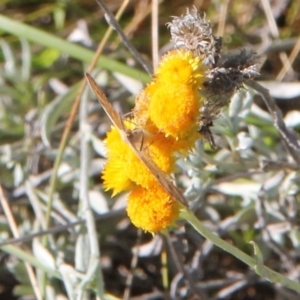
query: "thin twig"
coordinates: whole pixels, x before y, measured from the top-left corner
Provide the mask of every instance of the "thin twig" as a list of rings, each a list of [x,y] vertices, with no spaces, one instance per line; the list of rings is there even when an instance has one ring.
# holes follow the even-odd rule
[[[299,156],[300,148],[300,143],[299,139],[293,130],[287,128],[282,118],[282,114],[276,104],[274,99],[270,95],[269,91],[265,88],[256,82],[252,80],[247,80],[246,84],[261,94],[263,100],[274,120],[274,124],[280,133],[284,141],[289,152],[300,168],[300,154]]]
[[[11,230],[15,238],[16,237],[20,237],[19,230],[12,213],[6,197],[2,188],[1,183],[0,185],[0,202],[2,206],[2,208],[6,217]],[[33,270],[33,268],[28,262],[24,261],[24,264],[34,292],[36,297],[38,300],[42,300],[43,299],[42,294],[39,288],[38,282],[36,278],[35,273]]]
[[[130,270],[129,277],[128,275],[126,282],[126,286],[123,295],[123,300],[129,300],[130,298],[131,288],[134,276],[138,261],[139,251],[139,246],[138,246],[136,251],[133,252],[133,255],[130,266]],[[137,239],[136,244],[139,245],[140,245],[143,231],[139,228],[137,232]]]
[[[189,286],[195,295],[199,296],[200,298],[204,300],[206,298],[202,291],[198,288],[197,287],[194,280],[191,275],[186,269],[183,264],[182,259],[179,258],[179,256],[176,251],[174,245],[172,241],[169,233],[167,231],[166,235],[166,239],[169,247],[170,252],[172,256],[178,271],[182,273]]]
[[[46,230],[42,230],[28,235],[16,238],[7,239],[3,241],[0,242],[0,248],[7,245],[10,245],[18,243],[24,243],[32,240],[33,238],[38,237],[45,235],[51,235],[55,233],[66,231],[70,228],[76,227],[76,226],[84,224],[87,221],[84,219],[79,219],[77,221],[65,224],[66,225],[61,225],[52,227]],[[95,219],[97,221],[104,221],[110,219],[114,217],[123,216],[125,215],[125,210],[123,209],[118,209],[120,210],[115,210],[96,216]]]
[[[230,0],[225,0],[227,1],[222,1],[220,4],[220,10],[219,17],[219,21],[216,35],[219,36],[224,36],[226,20],[228,11],[228,7]]]
[[[291,52],[290,56],[288,58],[289,62],[289,66],[292,66],[296,58],[297,57],[298,57],[300,50],[300,37],[299,37],[296,43]],[[280,81],[283,79],[286,74],[286,73],[291,69],[286,67],[288,66],[284,65],[283,66],[281,70],[277,76],[276,79]]]
[[[119,24],[111,12],[105,4],[100,0],[96,0],[99,6],[103,9],[105,13],[105,17],[109,25],[115,30],[116,30],[122,41],[127,48],[131,53],[148,73],[148,74],[152,74],[153,70],[152,69],[139,53],[132,44],[126,36],[123,31]]]
[[[272,237],[272,233],[270,231],[267,226],[269,224],[267,223],[268,215],[266,204],[265,206],[263,195],[265,194],[264,185],[263,185],[258,194],[258,195],[255,207],[256,213],[258,220],[258,225],[262,230],[262,238],[263,240],[270,249],[275,252],[283,263],[288,272],[289,271],[291,270],[293,265],[289,253],[285,253],[284,249],[278,244],[275,243]]]
[[[158,39],[158,17],[159,5],[158,0],[152,0],[152,4],[151,21],[152,24],[151,28],[152,38],[152,61],[153,69],[155,70],[158,65],[159,59],[159,55],[158,57],[159,52]]]
[[[269,25],[270,31],[273,37],[277,39],[279,38],[279,30],[274,17],[273,12],[272,14],[271,4],[269,0],[261,0],[262,5]],[[279,55],[284,67],[286,70],[290,70],[291,69],[291,65],[288,58],[286,53],[284,52],[280,52]],[[277,80],[279,80],[278,76],[277,75]]]

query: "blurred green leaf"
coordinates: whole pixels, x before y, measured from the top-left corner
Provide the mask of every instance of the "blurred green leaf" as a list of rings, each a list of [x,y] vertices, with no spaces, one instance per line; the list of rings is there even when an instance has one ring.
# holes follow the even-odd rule
[[[81,46],[74,44],[63,39],[50,34],[46,32],[36,28],[19,22],[0,14],[0,28],[4,31],[8,32],[17,36],[25,38],[33,42],[46,47],[54,48],[62,53],[67,54],[85,63],[90,63],[92,60],[94,55],[93,51],[87,49]],[[149,81],[149,76],[142,71],[131,68],[123,64],[104,56],[101,56],[98,61],[97,66],[101,67],[108,70],[121,73],[129,76],[133,78],[138,79],[145,83]]]
[[[51,48],[47,48],[42,51],[34,56],[33,63],[39,67],[46,68],[47,68],[51,67],[56,60],[60,57],[60,52],[56,49]]]

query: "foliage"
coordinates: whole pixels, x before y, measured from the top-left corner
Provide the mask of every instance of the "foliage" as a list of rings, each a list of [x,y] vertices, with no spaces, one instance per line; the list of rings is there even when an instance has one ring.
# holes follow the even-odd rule
[[[274,114],[266,109],[253,89],[245,87],[233,96],[228,107],[224,109],[212,128],[217,148],[212,150],[208,143],[199,140],[187,159],[179,159],[176,178],[192,209],[207,230],[216,234],[256,260],[255,270],[212,244],[216,241],[202,238],[191,226],[180,222],[169,235],[152,235],[139,232],[131,225],[124,213],[125,198],[123,194],[111,199],[111,194],[105,192],[99,175],[106,160],[103,139],[111,123],[87,88],[84,93],[57,174],[49,227],[52,231],[47,244],[40,236],[19,243],[1,246],[0,283],[6,287],[0,293],[2,299],[24,299],[26,295],[47,293],[47,299],[56,299],[60,296],[66,299],[88,299],[105,294],[107,299],[129,295],[129,285],[133,296],[156,293],[157,298],[164,298],[165,290],[172,299],[188,298],[195,294],[205,299],[268,299],[273,296],[297,300],[297,295],[283,285],[269,283],[262,267],[262,262],[271,269],[298,282],[299,232],[297,220],[299,216],[299,168],[296,161],[297,155],[287,146],[281,133],[274,125]],[[7,1],[1,6],[0,19],[1,38],[0,93],[0,195],[2,207],[0,229],[1,243],[12,237],[29,235],[47,230],[47,210],[49,206],[49,182],[53,172],[55,159],[60,153],[59,144],[88,63],[92,60],[94,45],[100,42],[108,26],[99,7],[92,1],[60,1],[46,3],[33,0],[25,4],[21,1]],[[223,36],[225,49],[250,48],[264,54],[262,58],[261,80],[272,80],[287,91],[293,90],[287,83],[295,83],[299,77],[299,60],[290,61],[294,69],[282,74],[280,56],[289,54],[298,37],[300,8],[297,0],[283,1],[280,7],[263,8],[260,1],[231,1],[228,8],[217,1],[204,1],[200,9],[215,26],[217,34]],[[133,107],[132,99],[149,78],[138,64],[132,64],[133,58],[114,34],[111,38],[93,74],[115,107],[124,114]],[[132,1],[120,22],[135,46],[150,60],[151,54],[150,26],[150,19],[145,8]],[[171,21],[170,16],[182,14],[192,1],[178,1],[176,8],[167,0],[160,5],[160,43],[171,38],[164,24]],[[285,122],[299,132],[299,101],[276,99],[283,112]],[[275,16],[275,26],[267,22],[266,11]],[[91,38],[78,21],[83,19],[88,26]],[[89,199],[93,214],[87,215],[86,198]],[[109,1],[113,11],[121,4],[117,1]],[[276,40],[264,45],[272,33]],[[33,289],[35,277],[38,282],[38,291]],[[30,265],[36,270],[30,278]],[[284,74],[285,82],[275,79]],[[276,87],[269,91],[276,97]],[[167,253],[168,261],[163,261]]]

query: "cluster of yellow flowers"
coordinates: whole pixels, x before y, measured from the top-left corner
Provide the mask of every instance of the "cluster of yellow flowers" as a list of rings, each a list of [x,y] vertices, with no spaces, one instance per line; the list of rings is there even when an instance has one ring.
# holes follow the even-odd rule
[[[206,67],[202,62],[201,57],[193,52],[186,49],[176,49],[171,51],[163,57],[151,81],[145,89],[137,96],[132,116],[124,121],[125,129],[132,131],[137,130],[142,131],[142,138],[138,147],[148,157],[152,160],[159,169],[168,174],[175,172],[176,154],[186,155],[194,145],[199,136],[197,122],[202,102],[199,91],[204,80]],[[113,195],[123,191],[130,191],[128,201],[127,212],[133,224],[146,231],[155,233],[173,224],[178,216],[181,204],[164,190],[154,176],[136,155],[129,145],[124,142],[117,128],[113,127],[106,137],[107,156],[108,160],[103,172],[104,188],[108,190],[113,190]]]
[[[167,24],[170,30],[174,48],[163,57],[150,83],[140,93],[136,98],[132,116],[116,124],[107,135],[106,143],[108,161],[103,172],[104,186],[106,190],[113,190],[113,195],[123,191],[130,191],[127,209],[128,214],[133,224],[147,231],[154,233],[172,225],[179,215],[181,204],[185,205],[183,197],[173,185],[169,186],[169,181],[162,180],[165,175],[169,175],[175,171],[175,165],[178,155],[186,156],[192,148],[199,137],[199,131],[213,148],[214,142],[210,129],[211,124],[218,116],[222,108],[229,103],[231,95],[237,90],[241,88],[244,81],[253,78],[259,74],[258,69],[257,56],[251,52],[241,51],[239,55],[221,57],[222,39],[213,35],[212,28],[208,20],[193,7],[180,17],[173,17],[173,21]],[[103,106],[109,106],[101,100],[102,95],[98,95]],[[119,119],[118,115],[110,119]],[[134,135],[138,140],[133,141]]]

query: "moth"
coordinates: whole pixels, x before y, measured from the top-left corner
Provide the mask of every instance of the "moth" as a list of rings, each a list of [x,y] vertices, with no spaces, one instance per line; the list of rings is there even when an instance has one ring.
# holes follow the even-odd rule
[[[167,174],[158,168],[149,156],[145,155],[137,145],[137,141],[141,141],[143,137],[143,133],[142,130],[127,130],[121,117],[114,109],[108,100],[103,92],[99,87],[92,77],[86,72],[85,76],[91,88],[97,97],[103,108],[106,113],[114,125],[118,130],[123,140],[134,152],[141,161],[154,176],[162,187],[167,193],[173,197],[183,205],[188,206],[187,202],[182,193],[170,180],[167,175]]]

